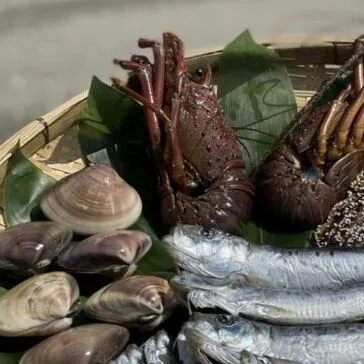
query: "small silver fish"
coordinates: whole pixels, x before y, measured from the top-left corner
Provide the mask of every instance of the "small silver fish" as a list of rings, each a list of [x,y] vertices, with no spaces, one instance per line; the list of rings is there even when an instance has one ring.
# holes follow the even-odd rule
[[[364,317],[364,284],[357,286],[327,289],[318,289],[306,291],[302,290],[286,290],[249,286],[238,280],[227,281],[224,285],[216,285],[214,281],[186,272],[170,280],[172,285],[179,291],[187,291],[187,306],[191,304],[197,309],[202,308],[219,308],[233,315],[241,315],[245,317],[277,324],[294,325],[323,324],[361,321]]]
[[[108,364],[177,364],[177,360],[172,352],[172,344],[170,339],[168,335],[164,330],[160,330],[153,336],[148,339],[144,344],[139,347],[134,344],[130,344],[118,358]]]
[[[223,280],[227,278],[244,280],[249,284],[279,289],[301,289],[305,290],[337,287],[364,282],[364,249],[338,250],[278,248],[273,246],[253,244],[241,238],[210,228],[205,228],[195,225],[177,225],[163,240],[180,269],[203,276]]]
[[[265,359],[267,363],[281,364],[285,363],[306,364],[364,364],[364,323],[302,326],[286,326],[272,325],[245,319],[241,317],[224,314],[206,314],[196,313],[193,318],[186,322],[182,328],[183,333],[192,346],[198,348],[206,357],[223,364],[241,364],[243,358],[249,354],[257,359]]]
[[[119,357],[108,363],[111,364],[145,364],[144,358],[143,357],[143,353],[142,349],[135,344],[129,344],[125,349],[120,355]]]

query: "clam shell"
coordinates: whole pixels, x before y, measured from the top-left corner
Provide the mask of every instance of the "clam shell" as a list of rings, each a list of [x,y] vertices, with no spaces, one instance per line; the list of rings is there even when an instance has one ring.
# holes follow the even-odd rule
[[[139,231],[123,230],[101,233],[92,236],[68,246],[57,259],[57,265],[63,269],[70,272],[85,273],[100,273],[117,274],[123,271],[130,271],[129,267],[136,263],[147,253],[151,246],[152,242],[151,238],[146,234]]]
[[[91,324],[83,325],[69,329],[44,340],[24,353],[19,364],[105,364],[120,354],[129,340],[129,333],[127,329],[121,326],[109,324],[101,324]]]
[[[141,330],[149,330],[153,329],[163,322],[171,313],[176,306],[176,299],[172,289],[167,280],[159,277],[146,275],[135,275],[116,281],[94,293],[86,302],[84,306],[84,311],[87,316],[100,321],[119,324],[131,328],[137,328]]]
[[[12,337],[19,336],[44,336],[53,334],[66,329],[70,327],[73,321],[71,315],[79,304],[79,288],[75,279],[67,273],[63,272],[50,272],[34,276],[17,285],[0,297],[0,335]]]
[[[57,224],[52,222],[29,222],[10,227],[0,233],[0,269],[13,272],[18,274],[29,275],[35,274],[44,270],[58,255],[65,246],[70,243],[73,234],[72,231]]]
[[[129,227],[137,221],[141,214],[142,208],[142,202],[140,197],[136,190],[120,177],[112,167],[105,165],[93,165],[66,177],[57,183],[42,196],[40,207],[47,218],[60,224],[72,230],[76,233],[84,235],[91,235],[103,232],[119,229],[125,229]]]

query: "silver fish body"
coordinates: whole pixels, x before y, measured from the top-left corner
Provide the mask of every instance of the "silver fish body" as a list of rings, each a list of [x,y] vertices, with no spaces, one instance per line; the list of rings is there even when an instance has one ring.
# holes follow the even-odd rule
[[[223,364],[240,364],[247,352],[253,356],[269,360],[268,363],[322,364],[364,364],[364,323],[300,326],[286,326],[272,325],[248,320],[238,316],[205,314],[197,313],[194,318],[184,324],[182,330],[188,340],[208,357]]]
[[[338,323],[359,321],[364,319],[364,284],[357,286],[327,289],[303,290],[286,290],[248,286],[243,282],[235,280],[227,282],[223,285],[217,286],[214,281],[207,280],[193,274],[185,273],[172,279],[171,283],[178,290],[187,290],[187,301],[197,309],[210,308],[219,308],[232,315],[239,315],[276,324],[299,325]]]
[[[262,357],[263,356],[256,356],[246,351],[241,354],[240,363],[241,364],[299,364],[298,362],[294,361],[277,359],[273,358],[270,358],[266,356]]]
[[[301,290],[340,287],[364,281],[364,249],[338,250],[278,248],[273,246],[253,244],[241,238],[213,229],[209,229],[194,225],[177,225],[172,231],[170,235],[165,236],[163,240],[180,269],[203,276],[223,280],[228,277],[243,280],[250,284],[279,289],[303,289]]]
[[[148,339],[142,346],[138,347],[134,344],[129,345],[125,350],[118,358],[108,364],[178,364],[176,359],[172,352],[172,344],[170,339],[168,335],[164,330],[160,330],[153,336]]]
[[[131,344],[126,347],[126,348],[120,355],[119,357],[108,363],[111,364],[145,364],[144,358],[143,357],[143,353],[142,349],[135,344]]]

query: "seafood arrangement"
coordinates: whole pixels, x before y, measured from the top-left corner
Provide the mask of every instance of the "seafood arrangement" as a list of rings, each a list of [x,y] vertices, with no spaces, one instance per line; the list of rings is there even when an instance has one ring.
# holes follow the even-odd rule
[[[27,347],[19,364],[62,364],[67,363],[94,364],[190,364],[194,363],[337,364],[364,363],[364,252],[363,248],[364,216],[364,35],[355,40],[353,54],[291,122],[250,176],[247,173],[239,142],[224,115],[224,111],[213,87],[211,66],[199,70],[194,75],[187,71],[183,42],[173,33],[163,33],[163,42],[140,38],[138,44],[140,48],[150,48],[154,58],[153,64],[146,56],[135,55],[129,60],[114,60],[115,64],[130,72],[126,83],[115,77],[111,78],[113,90],[128,96],[142,107],[149,139],[148,154],[154,167],[164,232],[160,242],[172,258],[175,266],[173,272],[160,271],[147,274],[138,272],[138,267],[154,246],[153,235],[135,228],[135,224],[143,215],[144,202],[136,187],[126,181],[110,164],[93,164],[57,182],[40,196],[39,208],[47,221],[32,221],[9,227],[0,234],[0,271],[11,287],[0,297],[0,339],[36,338],[36,343]],[[241,231],[252,219],[268,230],[311,231],[311,245],[306,248],[287,248],[275,246],[268,241],[260,245],[242,237]],[[320,100],[338,80],[345,85],[331,101],[320,105]]]

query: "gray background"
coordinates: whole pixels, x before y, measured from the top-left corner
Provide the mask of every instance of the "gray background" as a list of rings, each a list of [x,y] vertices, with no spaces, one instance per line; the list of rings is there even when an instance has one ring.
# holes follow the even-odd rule
[[[127,58],[137,50],[136,41],[139,36],[159,38],[164,30],[175,31],[185,42],[187,54],[201,50],[223,46],[248,27],[257,41],[270,39],[299,37],[304,39],[339,38],[352,39],[364,32],[364,0],[301,0],[224,0],[136,0],[132,1],[118,0],[0,0],[0,143],[28,122],[36,118],[87,88],[93,74],[103,78],[119,72],[111,62],[114,57]]]

